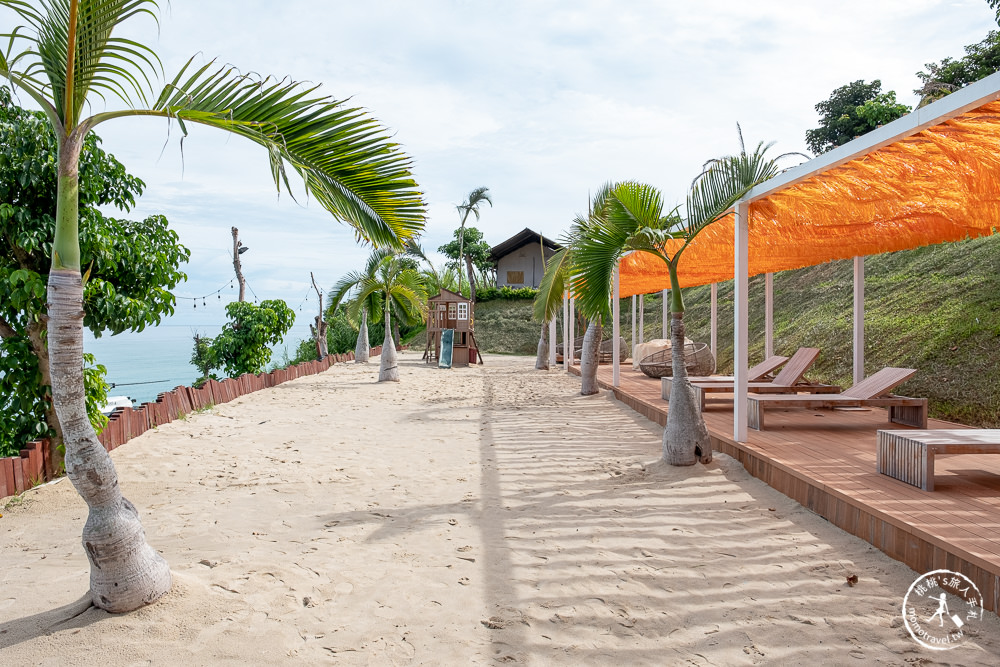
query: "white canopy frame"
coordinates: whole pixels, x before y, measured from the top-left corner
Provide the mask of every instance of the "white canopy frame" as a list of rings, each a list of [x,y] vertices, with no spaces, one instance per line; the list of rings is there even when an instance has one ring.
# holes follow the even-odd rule
[[[854,160],[977,108],[1000,99],[1000,73],[995,73],[941,99],[803,164],[788,170],[751,190],[746,197],[735,205],[734,294],[734,365],[735,385],[733,439],[738,442],[747,442],[747,384],[749,332],[747,312],[748,302],[748,279],[749,207],[751,203]],[[855,382],[864,377],[864,269],[863,256],[854,259],[854,294],[853,369]]]

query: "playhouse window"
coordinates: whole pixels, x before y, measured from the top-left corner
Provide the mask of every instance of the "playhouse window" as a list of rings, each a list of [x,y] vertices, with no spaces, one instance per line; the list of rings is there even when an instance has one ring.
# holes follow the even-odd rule
[[[453,302],[448,303],[448,319],[456,319],[456,304]]]
[[[458,306],[457,315],[457,320],[468,320],[469,303],[460,303],[456,305]]]

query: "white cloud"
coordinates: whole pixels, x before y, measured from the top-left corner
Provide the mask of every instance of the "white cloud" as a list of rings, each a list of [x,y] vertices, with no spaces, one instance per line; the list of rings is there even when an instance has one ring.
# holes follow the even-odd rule
[[[480,227],[494,244],[527,226],[556,237],[586,205],[587,194],[608,179],[638,178],[663,188],[667,201],[678,201],[706,158],[737,150],[735,123],[741,122],[747,141],[776,140],[778,151],[804,150],[804,133],[818,122],[813,106],[849,81],[878,79],[912,105],[917,71],[980,40],[996,25],[985,0],[904,0],[819,2],[708,0],[698,3],[579,0],[483,2],[476,0],[373,0],[357,3],[306,0],[225,2],[174,0],[162,18],[159,38],[150,22],[138,22],[127,35],[154,41],[169,74],[201,50],[197,63],[216,56],[245,70],[323,83],[324,92],[371,110],[414,159],[414,174],[425,191],[430,213],[423,245],[431,252],[450,239],[459,219],[454,208],[474,186],[490,186],[496,206],[483,209]],[[229,227],[236,225],[251,251],[244,257],[249,280],[261,297],[298,301],[307,288],[310,269],[325,286],[362,263],[368,251],[355,246],[350,229],[336,223],[314,203],[276,196],[264,153],[250,143],[199,129],[184,143],[183,167],[174,126],[170,143],[160,158],[167,131],[165,123],[138,119],[99,127],[107,148],[149,184],[136,215],[165,212],[193,252],[189,282],[180,293],[200,294],[224,284],[231,276]]]

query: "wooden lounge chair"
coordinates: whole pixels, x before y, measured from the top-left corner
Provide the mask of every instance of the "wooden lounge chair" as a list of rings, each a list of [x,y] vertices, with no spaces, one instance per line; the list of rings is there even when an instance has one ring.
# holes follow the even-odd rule
[[[884,368],[841,393],[822,396],[784,395],[748,395],[748,423],[751,428],[758,430],[763,428],[765,408],[788,408],[799,407],[812,408],[863,407],[872,406],[889,408],[889,421],[923,429],[927,429],[927,399],[902,397],[890,394],[891,390],[917,373],[915,369]]]
[[[819,348],[799,348],[786,363],[779,374],[770,382],[748,382],[748,389],[755,393],[766,393],[791,394],[799,392],[820,393],[840,393],[841,387],[837,386],[803,382],[803,376],[819,355]],[[735,382],[692,382],[697,403],[704,410],[707,393],[719,393],[732,394],[735,389]],[[730,396],[726,400],[732,400]]]
[[[748,371],[748,382],[764,382],[774,379],[769,377],[771,373],[788,361],[789,357],[775,355],[752,367]],[[688,376],[689,382],[735,382],[735,376]],[[668,402],[672,383],[672,377],[662,377],[661,397]]]

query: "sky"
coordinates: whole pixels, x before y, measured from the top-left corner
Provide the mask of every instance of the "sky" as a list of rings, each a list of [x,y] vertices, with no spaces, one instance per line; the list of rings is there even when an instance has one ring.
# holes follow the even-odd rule
[[[477,186],[488,186],[493,200],[475,224],[494,246],[526,227],[556,239],[587,206],[588,194],[607,181],[635,179],[660,187],[668,204],[679,204],[706,159],[738,151],[737,122],[749,146],[774,141],[776,152],[806,151],[805,133],[820,121],[814,106],[849,81],[878,79],[904,103],[915,105],[916,72],[945,57],[962,57],[964,46],[981,41],[997,24],[985,0],[774,1],[704,0],[700,2],[564,0],[365,0],[244,0],[172,0],[164,5],[159,27],[144,17],[127,24],[124,35],[150,43],[161,57],[168,79],[192,56],[198,64],[215,58],[245,71],[322,84],[322,92],[368,110],[414,160],[413,173],[429,207],[422,247],[431,252],[450,240],[460,221],[455,207]],[[199,297],[225,287],[223,298],[201,304],[181,298],[172,324],[224,322],[223,304],[232,297],[231,226],[250,250],[241,256],[252,299],[284,298],[303,322],[316,312],[309,272],[326,291],[347,272],[361,268],[370,250],[355,243],[352,231],[296,189],[297,201],[275,190],[263,148],[213,129],[192,127],[181,148],[179,129],[159,119],[138,118],[99,125],[103,146],[146,183],[146,191],[129,218],[164,213],[192,253],[178,297]],[[10,15],[0,13],[1,26],[9,25]]]

